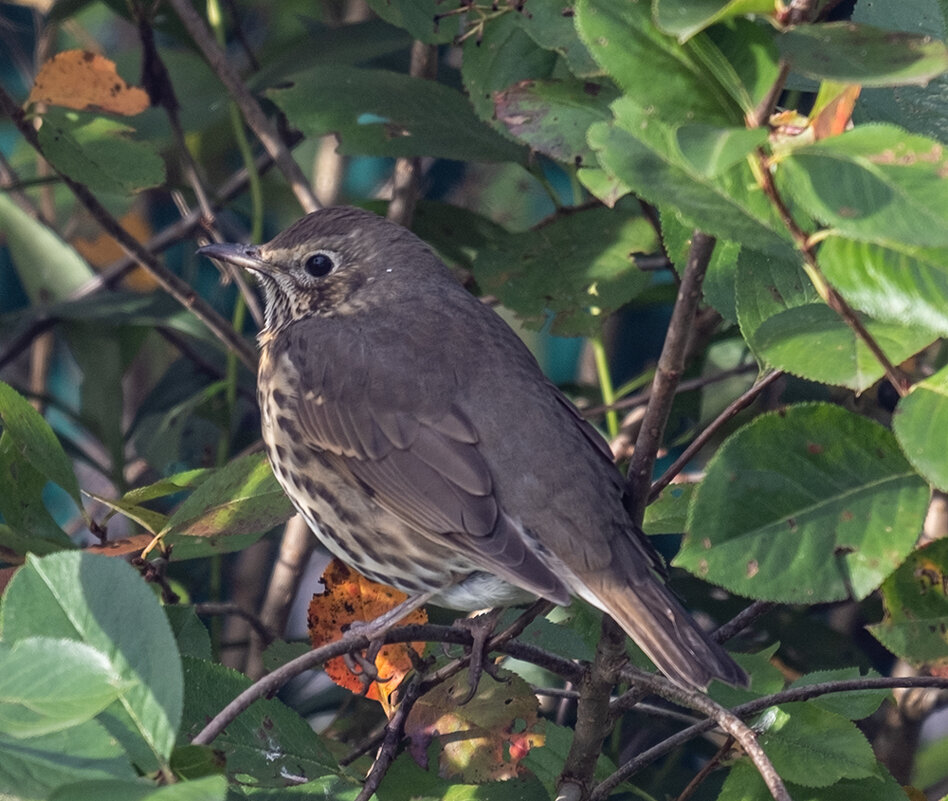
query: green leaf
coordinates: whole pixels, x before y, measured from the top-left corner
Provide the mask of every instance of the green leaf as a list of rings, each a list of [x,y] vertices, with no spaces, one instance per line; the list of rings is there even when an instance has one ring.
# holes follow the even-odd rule
[[[624,0],[577,0],[575,20],[581,39],[596,60],[625,92],[630,103],[649,111],[654,117],[669,123],[699,122],[724,125],[742,123],[739,108],[711,75],[706,66],[690,46],[681,46],[671,37],[658,30],[653,23],[648,2],[631,3]]]
[[[766,143],[768,137],[766,129],[726,128],[702,124],[680,126],[676,132],[677,142],[683,156],[698,173],[707,178],[714,178],[743,160],[758,147]]]
[[[862,779],[845,779],[825,787],[806,787],[787,782],[788,793],[796,801],[870,801],[906,801],[907,795],[900,785],[881,765],[877,764],[875,776]],[[760,775],[748,758],[742,758],[731,770],[716,801],[762,801],[772,798]],[[815,740],[814,749],[819,751],[821,741]]]
[[[209,632],[197,615],[193,606],[178,605],[167,605],[163,607],[166,614],[174,636],[181,654],[196,658],[210,660],[212,656],[212,650]]]
[[[64,112],[57,109],[43,115],[43,123],[38,132],[38,138],[44,157],[61,173],[93,190],[113,194],[129,194],[162,184],[165,179],[164,161],[151,146],[127,137],[134,129],[104,117],[92,117],[74,112]]]
[[[676,36],[679,42],[684,42],[709,26],[732,17],[756,14],[767,16],[773,16],[775,6],[767,0],[653,0],[653,12],[657,26],[666,33]]]
[[[615,124],[595,123],[590,127],[588,139],[602,167],[626,183],[638,195],[661,208],[673,208],[684,224],[724,239],[729,239],[770,252],[786,252],[789,248],[789,235],[770,203],[757,186],[749,166],[742,162],[711,179],[702,175],[680,154],[675,130],[621,97],[612,105],[616,118]]]
[[[598,65],[580,39],[574,24],[576,0],[532,0],[525,13],[516,14],[513,18],[528,35],[542,48],[554,51],[565,58],[571,74],[580,78],[600,75],[601,71]]]
[[[66,730],[24,740],[11,738],[0,733],[0,796],[13,799],[46,799],[55,788],[86,779],[118,779],[133,780],[136,774],[119,744],[99,722],[93,720]]]
[[[5,641],[13,643],[28,637],[43,636],[79,641],[105,654],[113,670],[127,686],[120,699],[98,717],[139,765],[150,770],[166,762],[174,743],[182,706],[182,677],[178,652],[168,622],[153,592],[130,566],[119,560],[78,552],[65,552],[39,558],[30,557],[9,583],[2,609],[2,630]]]
[[[0,524],[0,544],[18,554],[34,553],[40,555],[76,547],[52,517],[44,502],[43,493],[48,479],[21,457],[22,453],[14,439],[5,432],[0,436],[0,477],[4,490],[0,495],[0,513],[8,524]]]
[[[860,720],[873,714],[885,700],[891,698],[891,690],[882,689],[878,690],[867,689],[830,693],[811,699],[808,703],[813,704],[850,720]],[[852,680],[877,676],[873,671],[867,676],[862,676],[856,666],[839,669],[809,672],[790,684],[788,689],[835,681]]]
[[[715,25],[693,39],[691,43],[703,56],[703,60],[729,93],[739,104],[745,115],[756,110],[773,89],[780,76],[781,66],[772,28],[747,19],[731,17],[724,22]]]
[[[442,84],[389,71],[333,65],[317,67],[290,77],[291,87],[268,90],[267,96],[281,108],[292,124],[312,138],[335,132],[340,139],[340,153],[382,156],[425,156],[474,161],[523,161],[524,150],[495,132],[475,115],[465,96]],[[314,97],[320,97],[320,103],[313,103]]]
[[[845,298],[850,305],[883,322],[900,323],[907,322],[948,337],[948,249],[931,249],[901,246],[887,246],[832,236],[823,241],[818,253],[819,263],[828,280]]]
[[[506,235],[506,229],[484,216],[462,208],[445,203],[430,201],[420,201],[416,209],[411,230],[437,250],[439,256],[449,264],[471,270],[477,253],[493,239]]]
[[[234,460],[217,470],[188,497],[167,521],[163,534],[165,543],[173,547],[175,557],[185,559],[207,554],[225,552],[235,547],[244,547],[293,515],[293,506],[277,482],[265,457],[260,454],[251,454]]]
[[[598,335],[605,318],[645,288],[649,281],[648,276],[636,267],[631,254],[653,252],[658,244],[652,227],[638,212],[634,202],[615,211],[599,208],[564,214],[528,232],[512,234],[491,243],[478,254],[473,272],[484,292],[494,293],[528,325],[539,328],[545,323],[549,312],[554,313],[553,332],[563,335]]]
[[[745,248],[741,251],[737,269],[737,313],[742,332],[747,342],[761,360],[774,367],[815,381],[849,387],[858,391],[866,389],[884,375],[884,369],[863,341],[842,318],[821,300],[800,266],[795,262],[771,257]],[[919,324],[884,323],[859,315],[865,328],[893,363],[899,363],[925,347],[938,337]]]
[[[239,715],[212,743],[214,749],[222,752],[226,760],[226,770],[229,777],[244,774],[254,777],[256,785],[262,787],[283,787],[291,779],[311,780],[325,776],[338,776],[341,787],[356,780],[346,777],[318,736],[300,716],[277,699],[259,699]],[[184,656],[185,696],[185,718],[182,724],[182,742],[188,742],[226,705],[250,685],[251,681],[238,672],[218,665]]]
[[[549,78],[557,61],[556,53],[536,47],[535,43],[523,30],[518,23],[516,13],[507,13],[486,23],[480,37],[471,37],[465,40],[463,47],[462,78],[471,103],[477,115],[485,122],[504,130],[494,122],[494,93],[506,90],[524,80]]]
[[[0,382],[0,419],[2,423],[4,436],[10,438],[23,458],[44,477],[64,489],[81,509],[81,498],[78,483],[70,460],[49,424],[27,401],[7,384]]]
[[[945,109],[948,105],[948,73],[944,73],[923,86],[906,86],[891,88],[863,88],[854,115],[857,124],[867,121],[881,121],[899,124],[912,132],[931,137],[948,145],[948,128],[945,124]],[[946,36],[946,17],[943,0],[903,0],[897,3],[857,3],[852,14],[852,21],[895,30],[911,31],[944,40]]]
[[[843,779],[860,779],[876,776],[876,762],[869,742],[850,720],[808,702],[792,702],[765,711],[757,725],[763,730],[758,739],[782,779],[809,787],[825,787]]]
[[[559,161],[572,165],[595,164],[595,156],[586,141],[586,133],[592,123],[611,119],[612,115],[608,106],[617,96],[617,91],[609,83],[577,80],[550,80],[546,81],[523,81],[493,95],[494,112],[497,119],[504,124],[511,135],[527,144],[533,149]]]
[[[460,15],[442,16],[452,8],[441,0],[366,0],[369,7],[381,18],[391,24],[408,31],[414,39],[430,44],[445,44],[451,42],[459,33],[459,25]],[[335,30],[345,30],[345,25]]]
[[[803,25],[788,29],[776,40],[781,52],[797,72],[815,79],[857,84],[870,87],[922,84],[948,70],[948,49],[945,44],[926,35],[888,30],[847,22],[833,22],[816,25]]]
[[[551,797],[537,778],[529,774],[506,781],[492,781],[479,784],[464,784],[457,781],[441,778],[435,770],[424,770],[407,751],[394,760],[376,794],[378,801],[514,801],[547,801]],[[429,762],[438,763],[438,746],[435,742],[428,750]]]
[[[911,134],[893,125],[876,124],[861,126],[839,135],[797,149],[780,162],[776,174],[778,188],[792,197],[812,215],[850,238],[882,244],[946,247],[948,241],[948,151],[936,141]]]
[[[162,787],[155,787],[152,783],[109,780],[93,780],[69,784],[61,787],[50,797],[50,801],[224,801],[228,796],[227,780],[222,776],[206,776]]]
[[[902,565],[881,585],[886,614],[882,623],[868,626],[869,631],[887,648],[898,656],[912,663],[933,662],[948,662],[948,557],[948,540],[940,539],[911,553]]]
[[[126,685],[118,675],[105,654],[80,642],[46,637],[27,637],[12,643],[0,642],[0,734],[16,738],[30,738],[70,728],[92,719],[119,697]]]
[[[814,603],[866,597],[900,564],[913,547],[925,517],[929,491],[901,454],[893,434],[879,425],[830,404],[805,404],[761,416],[732,435],[709,462],[705,477],[696,491],[689,513],[688,532],[674,563],[700,577],[750,597],[790,603]]]
[[[664,488],[656,499],[646,508],[643,528],[649,535],[664,534],[675,534],[683,532],[686,528],[687,512],[696,484],[673,484]]]
[[[948,424],[948,366],[924,380],[914,385],[909,395],[900,400],[893,416],[893,430],[907,458],[920,473],[937,488],[948,492],[948,460],[944,447],[940,447],[942,434]]]
[[[62,240],[47,226],[27,213],[14,203],[9,194],[0,192],[0,231],[4,236],[23,288],[33,304],[65,299],[72,292],[94,277],[94,272],[80,255]]]

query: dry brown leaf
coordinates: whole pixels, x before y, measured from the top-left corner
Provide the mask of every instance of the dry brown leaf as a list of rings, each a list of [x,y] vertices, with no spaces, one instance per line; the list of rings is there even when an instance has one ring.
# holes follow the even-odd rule
[[[308,623],[310,638],[314,648],[338,640],[345,629],[355,622],[371,621],[403,602],[408,596],[393,588],[370,581],[334,558],[323,574],[322,580],[326,588],[325,592],[314,596],[309,606]],[[423,643],[383,645],[374,663],[381,681],[370,684],[366,697],[379,702],[386,714],[390,717],[394,707],[389,697],[412,667],[409,649],[420,655],[425,647]],[[360,679],[350,671],[341,656],[326,663],[325,671],[335,683],[355,693],[361,693],[364,687]],[[427,623],[427,614],[420,608],[399,621],[399,625]]]
[[[78,110],[98,110],[131,116],[140,113],[150,106],[148,94],[141,88],[131,87],[117,74],[114,62],[90,51],[80,50],[71,50],[59,53],[41,67],[29,96],[27,103],[46,103]]]

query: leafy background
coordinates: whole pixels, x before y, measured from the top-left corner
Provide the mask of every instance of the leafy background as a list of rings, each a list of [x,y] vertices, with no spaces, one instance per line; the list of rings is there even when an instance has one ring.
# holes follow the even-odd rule
[[[0,427],[0,796],[27,799],[442,799],[649,798],[940,799],[948,792],[945,690],[948,376],[943,339],[948,333],[948,60],[945,0],[831,2],[551,0],[490,4],[441,0],[282,2],[60,2],[0,5]],[[433,245],[464,282],[516,325],[547,371],[609,438],[642,508],[645,529],[672,562],[671,583],[708,626],[728,622],[728,644],[753,679],[747,691],[718,686],[697,698],[637,670],[648,665],[583,603],[528,620],[509,610],[491,647],[502,668],[464,705],[467,635],[441,610],[394,631],[368,698],[340,661],[307,680],[280,678],[365,646],[353,637],[334,643],[355,596],[369,617],[393,599],[335,566],[318,583],[325,559],[296,520],[260,452],[253,372],[260,303],[239,276],[223,275],[193,253],[207,239],[263,242],[309,209],[335,203],[357,204],[402,221]],[[217,714],[245,691],[253,702],[237,716]]]

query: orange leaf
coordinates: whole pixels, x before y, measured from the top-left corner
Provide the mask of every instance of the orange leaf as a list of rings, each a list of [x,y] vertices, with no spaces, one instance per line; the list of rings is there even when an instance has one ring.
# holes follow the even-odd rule
[[[813,118],[812,125],[816,141],[842,134],[846,129],[850,121],[855,104],[861,90],[861,85],[848,85]]]
[[[544,744],[545,736],[539,729],[537,699],[524,680],[513,674],[501,683],[486,674],[481,677],[476,695],[464,705],[457,704],[468,692],[469,673],[464,671],[424,694],[413,706],[406,720],[405,732],[410,738],[409,752],[424,766],[428,745],[434,737],[440,738],[441,750],[439,773],[444,778],[456,778],[465,783],[477,784],[514,778],[522,772],[521,761],[532,748]]]
[[[334,641],[353,623],[373,620],[406,600],[408,596],[397,590],[368,580],[339,561],[334,559],[325,570],[322,580],[326,588],[325,592],[314,596],[309,606],[308,625],[311,641],[315,648]],[[374,662],[381,680],[370,685],[367,697],[380,703],[389,718],[394,708],[389,697],[412,667],[409,648],[420,654],[424,651],[424,643],[398,644],[383,645]],[[363,689],[361,679],[349,670],[341,656],[326,662],[325,671],[335,683],[355,693],[361,693]],[[401,625],[427,622],[427,614],[420,608],[399,621]]]
[[[146,91],[137,87],[131,87],[117,74],[114,62],[90,51],[72,50],[59,53],[41,67],[29,96],[27,103],[46,103],[78,110],[100,109],[104,111],[131,116],[140,113],[149,107],[150,101]]]

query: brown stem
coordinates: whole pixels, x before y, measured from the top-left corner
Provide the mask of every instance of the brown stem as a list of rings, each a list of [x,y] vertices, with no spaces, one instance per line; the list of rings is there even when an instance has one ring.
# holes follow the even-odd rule
[[[887,377],[900,396],[904,397],[910,389],[911,382],[890,360],[839,292],[827,281],[820,268],[810,238],[796,222],[779,192],[775,184],[768,160],[763,151],[758,151],[758,169],[755,171],[765,193],[772,203],[801,253],[815,287],[828,306],[836,312],[853,331],[857,338],[863,342],[883,368]]]
[[[418,675],[409,680],[401,691],[402,696],[396,711],[386,727],[384,736],[377,756],[355,801],[368,801],[378,788],[387,771],[397,754],[399,744],[404,734],[404,729],[407,718],[415,703],[422,694],[422,683]]]
[[[831,693],[858,690],[887,689],[902,687],[927,687],[948,689],[948,678],[936,677],[874,677],[868,678],[827,682],[794,688],[759,698],[734,707],[730,711],[733,715],[745,718],[759,713],[772,706],[793,701],[803,701]],[[621,765],[618,770],[597,786],[591,795],[590,801],[604,801],[618,785],[658,759],[692,739],[714,728],[716,722],[710,718],[680,731]]]
[[[190,0],[169,0],[190,35],[204,55],[209,65],[224,85],[239,108],[245,120],[288,181],[302,208],[308,213],[319,209],[320,205],[309,183],[281,138],[276,128],[267,117],[256,99],[243,83],[238,73],[227,60],[226,54],[218,45],[204,21],[194,9]]]
[[[260,613],[260,620],[269,630],[281,634],[285,630],[289,611],[310,556],[317,540],[301,515],[296,515],[287,522],[281,539],[278,558],[273,568]],[[251,641],[246,667],[247,675],[254,679],[263,675],[262,649],[268,643],[256,636]]]
[[[728,737],[715,754],[698,772],[679,795],[675,801],[687,801],[710,774],[719,767],[721,763],[733,746],[734,741],[732,737]]]
[[[673,702],[693,709],[705,715],[731,736],[751,759],[761,776],[775,801],[792,801],[782,781],[769,758],[758,743],[756,733],[733,712],[719,705],[703,693],[690,689],[681,688],[662,676],[627,667],[622,672],[625,678]]]
[[[561,774],[557,781],[558,794],[564,793],[581,798],[587,797],[593,781],[595,768],[605,740],[614,725],[614,720],[610,713],[611,694],[621,667],[627,660],[625,648],[626,635],[611,617],[604,614],[602,622],[602,632],[592,664],[587,667],[579,684],[579,696],[574,736]]]
[[[693,235],[685,269],[652,385],[649,401],[630,462],[627,478],[628,489],[635,504],[633,518],[636,524],[641,524],[648,496],[652,473],[671,407],[685,364],[685,354],[701,295],[702,285],[715,244],[715,238],[696,230]]]
[[[144,246],[131,236],[86,187],[57,170],[59,176],[89,213],[110,236],[115,239],[126,253],[148,271],[160,286],[207,325],[209,329],[251,369],[256,369],[256,354],[252,346],[223,318],[183,280],[163,266]],[[21,134],[38,153],[43,154],[36,133],[26,120],[22,111],[4,89],[0,86],[0,111],[12,120]]]
[[[396,160],[392,181],[392,196],[387,211],[387,218],[409,228],[420,192],[421,162],[420,157],[401,157]],[[410,71],[410,76],[431,80],[437,75],[437,47],[415,40],[412,45]]]
[[[651,485],[649,496],[649,502],[654,501],[660,493],[681,471],[691,460],[718,431],[721,427],[754,402],[759,394],[783,375],[782,371],[774,371],[767,374],[725,408],[684,450],[664,474]]]

